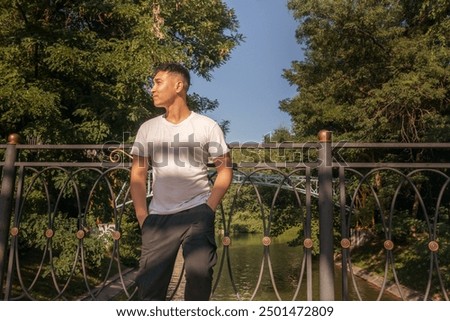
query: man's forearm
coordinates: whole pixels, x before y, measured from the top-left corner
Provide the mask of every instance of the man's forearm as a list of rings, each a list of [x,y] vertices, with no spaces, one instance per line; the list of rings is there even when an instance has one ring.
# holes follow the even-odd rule
[[[146,199],[146,184],[138,181],[132,181],[131,184],[130,191],[137,219],[140,227],[143,223],[148,214],[147,204]]]
[[[225,167],[220,170],[216,178],[209,198],[207,202],[210,207],[215,211],[217,207],[226,193],[232,181],[233,171],[231,167]]]
[[[207,202],[210,207],[214,210],[216,210],[217,207],[220,203],[227,190],[227,188],[223,187],[216,187],[212,189],[211,194]]]
[[[146,159],[135,156],[132,166],[131,170],[130,185],[130,192],[139,226],[141,227],[144,221],[148,214],[147,203],[146,199],[147,189],[146,182],[147,184],[147,172],[148,168],[146,165]]]

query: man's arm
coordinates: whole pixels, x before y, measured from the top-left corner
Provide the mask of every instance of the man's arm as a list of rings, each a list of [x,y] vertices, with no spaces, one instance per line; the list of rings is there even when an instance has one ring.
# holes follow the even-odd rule
[[[217,207],[221,201],[229,187],[232,181],[233,174],[232,163],[231,158],[229,153],[224,155],[213,159],[217,171],[217,175],[212,189],[211,194],[207,202],[208,206],[215,211]]]
[[[142,227],[144,221],[148,214],[147,203],[146,199],[147,189],[148,161],[148,157],[142,157],[134,155],[131,169],[130,188],[131,197],[133,201],[137,219],[140,227]]]

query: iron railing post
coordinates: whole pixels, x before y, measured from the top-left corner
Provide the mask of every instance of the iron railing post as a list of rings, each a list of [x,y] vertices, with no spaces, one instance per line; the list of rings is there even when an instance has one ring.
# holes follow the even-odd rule
[[[0,204],[0,289],[3,289],[5,264],[7,259],[7,254],[12,205],[12,200],[14,192],[16,168],[15,163],[17,155],[16,146],[20,137],[16,134],[11,134],[8,138],[8,145],[7,145],[1,183]]]
[[[344,167],[339,167],[339,191],[340,201],[339,201],[341,220],[341,242],[342,256],[341,260],[342,268],[342,280],[341,284],[342,298],[343,301],[349,301],[348,276],[348,265],[347,263],[349,255],[350,240],[349,237],[349,229],[347,220],[346,205],[346,197],[345,174]]]
[[[319,192],[318,209],[319,207],[319,251],[319,282],[320,300],[325,301],[334,301],[335,297],[334,292],[334,258],[333,251],[334,247],[333,240],[333,215],[332,182],[332,161],[331,144],[332,136],[330,131],[322,130],[318,136],[320,145],[319,152],[319,166],[318,170]]]

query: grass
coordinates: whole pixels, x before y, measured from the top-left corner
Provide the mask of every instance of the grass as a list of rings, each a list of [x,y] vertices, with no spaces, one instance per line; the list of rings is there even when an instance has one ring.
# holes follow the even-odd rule
[[[71,274],[54,278],[50,272],[50,264],[47,256],[43,264],[41,264],[43,252],[38,250],[27,250],[21,251],[19,264],[20,268],[20,275],[15,271],[12,284],[10,300],[70,300],[68,301],[77,300],[88,293],[87,282],[91,291],[97,286],[103,283],[111,262],[111,257],[104,257],[99,268],[87,269],[87,277],[85,279],[81,271],[81,263],[77,262],[78,272]],[[114,261],[109,272],[108,279],[117,274],[119,270],[116,259]],[[124,265],[121,269],[127,269]]]
[[[388,256],[386,251],[383,246],[383,240],[375,236],[367,243],[362,246],[354,248],[351,253],[351,259],[353,264],[363,269],[381,276],[385,276],[386,262],[389,262],[386,275],[389,281],[394,281],[394,270],[400,284],[410,289],[424,294],[430,285],[430,293],[429,298],[436,300],[442,300],[444,291],[439,284],[435,265],[430,274],[430,262],[431,256],[430,252],[426,247],[426,243],[417,241],[404,244],[398,242],[392,251],[392,255]],[[448,267],[440,264],[439,268],[444,279],[444,284],[449,281],[446,271]],[[444,260],[446,257],[445,253],[438,253]],[[447,295],[450,294],[447,290]]]

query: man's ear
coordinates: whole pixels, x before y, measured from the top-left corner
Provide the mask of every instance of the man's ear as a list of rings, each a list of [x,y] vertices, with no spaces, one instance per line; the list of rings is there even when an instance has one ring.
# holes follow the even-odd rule
[[[176,82],[176,86],[175,88],[177,93],[182,93],[180,92],[185,91],[184,84],[185,83],[181,80],[179,80]]]

